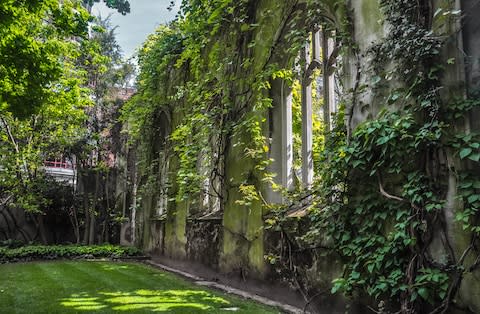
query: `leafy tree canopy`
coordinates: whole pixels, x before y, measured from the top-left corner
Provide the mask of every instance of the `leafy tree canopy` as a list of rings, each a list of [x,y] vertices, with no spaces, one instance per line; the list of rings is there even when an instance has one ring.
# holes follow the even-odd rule
[[[8,111],[19,117],[24,118],[39,111],[42,106],[52,101],[59,92],[70,90],[74,86],[61,86],[60,81],[67,67],[66,63],[77,57],[77,43],[73,39],[87,36],[90,15],[76,1],[66,0],[61,3],[57,0],[36,1],[31,0],[16,1],[12,0],[0,1],[0,112]]]
[[[114,9],[115,9],[120,13],[124,15],[125,15],[130,12],[130,5],[129,1],[125,0],[103,0],[107,6],[108,7]],[[96,2],[100,2],[100,0],[83,0],[84,5],[85,4],[92,5]]]
[[[51,101],[59,91],[59,88],[71,88],[57,86],[65,70],[65,63],[78,57],[78,39],[86,38],[88,34],[88,25],[92,18],[82,5],[91,4],[100,0],[86,0],[82,2],[75,0],[47,0],[43,1],[33,0],[6,0],[0,2],[0,112],[7,111],[20,118],[25,118],[38,112],[42,106]],[[124,15],[130,11],[129,2],[124,0],[105,0],[106,5],[117,10]]]

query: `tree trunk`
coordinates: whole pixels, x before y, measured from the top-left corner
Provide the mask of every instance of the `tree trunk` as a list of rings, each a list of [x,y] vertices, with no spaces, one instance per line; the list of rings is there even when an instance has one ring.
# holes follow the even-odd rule
[[[95,211],[92,207],[92,209],[90,212],[90,220],[89,231],[88,244],[91,245],[95,244]]]
[[[95,215],[97,207],[98,199],[100,184],[100,170],[96,168],[95,179],[95,187],[92,205],[90,212],[90,216],[89,235],[88,244],[95,244],[95,231],[96,219],[96,215]]]
[[[108,169],[106,172],[105,184],[105,188],[106,208],[104,214],[104,218],[102,232],[100,239],[100,241],[104,242],[108,242],[109,240],[108,229],[109,221],[110,215],[109,217],[110,209],[109,188],[109,177],[110,173]]]
[[[73,205],[69,214],[70,222],[71,222],[73,231],[75,236],[76,241],[76,245],[80,243],[80,231],[78,219],[77,212],[74,206]]]
[[[38,229],[40,237],[41,240],[44,245],[46,245],[48,244],[44,222],[44,218],[42,214],[36,217],[38,217]]]
[[[85,227],[84,231],[83,242],[84,244],[88,244],[88,239],[90,224],[90,217],[89,213],[90,213],[89,207],[88,194],[85,187],[85,185],[82,181],[83,186],[84,184],[83,191],[84,189],[83,196],[83,207],[85,215],[85,223],[84,227]]]

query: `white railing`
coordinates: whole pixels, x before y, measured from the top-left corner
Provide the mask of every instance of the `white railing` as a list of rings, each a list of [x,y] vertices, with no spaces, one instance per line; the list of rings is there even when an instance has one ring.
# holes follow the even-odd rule
[[[60,182],[64,182],[70,185],[76,185],[76,170],[72,163],[65,162],[61,161],[44,161],[44,169],[47,174],[51,176],[56,180]]]

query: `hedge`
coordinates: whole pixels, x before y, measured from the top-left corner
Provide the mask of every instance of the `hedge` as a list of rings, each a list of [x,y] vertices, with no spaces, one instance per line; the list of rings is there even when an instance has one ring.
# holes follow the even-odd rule
[[[106,245],[87,246],[83,245],[57,245],[51,246],[35,245],[31,245],[15,248],[4,248],[0,247],[0,263],[16,262],[20,261],[39,260],[67,259],[70,258],[118,258],[139,257],[143,255],[139,249],[132,247],[126,247],[111,245]]]

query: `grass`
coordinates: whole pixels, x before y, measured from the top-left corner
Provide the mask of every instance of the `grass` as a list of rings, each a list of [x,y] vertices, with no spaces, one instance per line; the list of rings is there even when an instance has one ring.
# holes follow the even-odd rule
[[[160,271],[146,265],[134,263],[123,263],[92,261],[63,261],[57,262],[24,263],[0,265],[0,313],[101,313],[142,313],[155,312],[178,313],[279,313],[278,310],[218,292],[204,289],[174,275]]]

